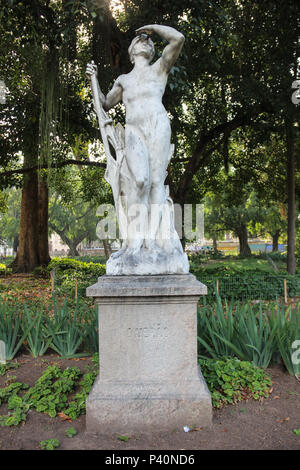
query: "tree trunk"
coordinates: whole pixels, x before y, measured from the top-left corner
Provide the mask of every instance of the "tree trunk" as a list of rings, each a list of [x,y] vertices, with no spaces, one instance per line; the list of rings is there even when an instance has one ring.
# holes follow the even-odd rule
[[[20,228],[19,243],[16,257],[11,266],[14,272],[32,272],[35,267],[42,266],[46,266],[50,260],[48,242],[48,192],[47,183],[43,181],[42,188],[38,183],[38,176],[36,172],[32,172],[24,178],[22,193],[21,207]]]
[[[13,244],[13,252],[15,256],[16,254],[18,249],[19,241],[19,235],[17,235],[14,237]]]
[[[19,244],[16,258],[11,265],[14,272],[30,272],[39,265],[38,240],[38,235],[37,231],[38,225],[38,186],[37,173],[33,172],[24,177],[22,192],[21,206],[20,225]],[[27,159],[25,155],[24,160],[24,166],[27,166]]]
[[[273,234],[271,234],[272,238],[272,252],[278,252],[278,242],[280,234],[280,231],[279,230],[277,231]]]
[[[242,225],[236,232],[239,239],[240,249],[240,256],[248,257],[251,256],[251,250],[248,244],[248,236],[247,229],[245,225]]]
[[[36,171],[32,171],[24,176],[23,182],[21,204],[19,243],[16,258],[10,266],[14,272],[18,272],[23,273],[32,272],[35,267],[47,265],[50,259],[48,245],[48,190],[46,181],[39,183],[38,175]],[[38,146],[38,117],[34,122],[32,118],[27,120],[27,125],[24,131],[24,168],[37,164]],[[36,116],[38,116],[38,110]]]
[[[218,249],[217,251],[217,240],[216,236],[213,236],[213,249],[214,253],[217,253]]]
[[[77,249],[78,243],[73,243],[69,241],[67,244],[69,248],[68,255],[69,256],[80,256],[78,251]]]
[[[287,116],[286,121],[286,134],[287,156],[287,188],[288,210],[288,222],[287,259],[287,270],[289,274],[295,274],[295,225],[296,215],[295,192],[295,170],[294,147],[294,141],[293,122]]]

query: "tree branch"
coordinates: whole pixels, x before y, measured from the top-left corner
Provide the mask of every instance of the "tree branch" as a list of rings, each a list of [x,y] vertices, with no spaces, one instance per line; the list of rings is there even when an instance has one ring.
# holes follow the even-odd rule
[[[185,171],[182,177],[180,186],[176,194],[176,201],[181,202],[185,196],[187,191],[191,184],[194,175],[206,161],[213,151],[215,151],[223,141],[229,137],[232,131],[240,127],[243,127],[250,124],[253,119],[266,110],[263,104],[259,104],[246,114],[241,115],[237,115],[231,120],[220,124],[205,133],[203,133],[195,148],[192,156],[186,167]],[[219,136],[219,141],[204,153],[204,151],[208,144],[212,141]]]

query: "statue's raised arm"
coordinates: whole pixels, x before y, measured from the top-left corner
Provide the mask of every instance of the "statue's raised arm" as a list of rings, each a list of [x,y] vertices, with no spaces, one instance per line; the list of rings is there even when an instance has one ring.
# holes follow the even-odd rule
[[[141,33],[145,33],[150,36],[153,32],[157,34],[168,42],[168,44],[163,51],[162,56],[159,60],[163,69],[168,73],[171,69],[178,57],[182,49],[185,39],[184,35],[173,28],[168,26],[154,24],[144,26],[136,30],[136,34],[140,35]]]

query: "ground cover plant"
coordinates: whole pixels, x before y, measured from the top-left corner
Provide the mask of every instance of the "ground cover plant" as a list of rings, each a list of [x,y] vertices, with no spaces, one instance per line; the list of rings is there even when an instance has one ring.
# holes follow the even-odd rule
[[[5,387],[0,390],[0,407],[3,403],[7,403],[8,414],[4,415],[0,415],[0,426],[16,426],[21,423],[25,423],[28,413],[31,409],[47,414],[53,418],[59,413],[68,419],[73,420],[85,413],[85,402],[95,379],[98,373],[98,355],[93,356],[93,367],[91,367],[83,374],[78,367],[68,367],[64,370],[56,365],[49,366],[31,388],[25,383],[21,383],[14,380]]]
[[[236,358],[225,358],[221,360],[207,359],[199,359],[201,370],[211,394],[213,407],[219,408],[226,404],[232,404],[250,398],[257,400],[268,397],[272,391],[271,387],[272,383],[270,376],[262,369],[247,361],[241,361]]]

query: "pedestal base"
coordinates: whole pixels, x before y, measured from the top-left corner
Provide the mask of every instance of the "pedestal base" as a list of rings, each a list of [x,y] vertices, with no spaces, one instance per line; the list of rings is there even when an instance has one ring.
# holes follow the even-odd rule
[[[199,296],[207,293],[206,287],[191,274],[183,275],[149,276],[102,276],[97,283],[87,289],[87,296],[94,296],[99,307],[100,357],[100,373],[91,391],[86,404],[86,420],[87,432],[100,433],[127,433],[135,431],[163,430],[170,431],[186,426],[211,426],[212,410],[210,395],[197,363],[197,330],[196,309]]]

